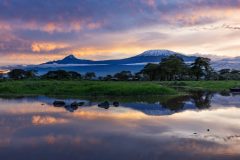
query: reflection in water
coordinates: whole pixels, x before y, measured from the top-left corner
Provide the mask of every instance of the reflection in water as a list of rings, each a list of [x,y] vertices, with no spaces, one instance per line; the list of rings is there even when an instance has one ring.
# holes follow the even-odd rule
[[[78,106],[67,105],[66,107],[65,105],[65,109],[70,112],[73,112],[77,110],[78,108]]]
[[[140,111],[148,115],[164,115],[171,114],[182,111],[192,109],[206,109],[211,107],[211,100],[214,94],[213,93],[205,92],[195,92],[190,95],[187,95],[175,97],[165,97],[165,99],[158,99],[156,98],[154,103],[148,103],[143,101],[131,103],[127,102],[122,102],[121,105],[122,107],[129,108]],[[64,100],[60,101],[54,101],[53,104],[56,107],[62,107],[66,109],[67,111],[72,112],[76,111],[80,106],[82,107],[85,103],[81,102],[77,102],[76,99],[72,104],[70,99],[66,102],[66,106]],[[90,102],[84,107],[91,107],[95,105],[96,105],[100,108],[107,109],[105,110],[110,109],[114,107],[117,107],[121,104],[117,101],[113,101],[112,103],[108,101],[103,101],[105,102]],[[55,102],[61,103],[61,105],[55,104]],[[48,100],[48,105],[52,103]],[[79,103],[83,103],[82,105],[78,105]],[[48,99],[50,98],[44,97]]]
[[[39,160],[46,159],[55,159],[64,160],[69,159],[80,160],[104,159],[108,160],[137,159],[164,159],[168,160],[177,159],[192,159],[196,160],[209,159],[239,159],[240,139],[240,96],[224,96],[219,94],[203,93],[199,92],[189,96],[166,98],[162,100],[156,99],[155,103],[148,103],[139,101],[134,103],[121,101],[119,107],[113,107],[112,101],[109,109],[105,109],[97,107],[100,102],[92,102],[75,99],[65,99],[66,107],[53,107],[54,98],[41,97],[35,97],[7,99],[6,98],[0,99],[0,159],[22,160],[29,159]],[[75,102],[85,102],[83,106],[75,107],[70,103]]]
[[[165,108],[168,108],[173,111],[178,112],[187,109],[191,108],[194,109],[206,109],[211,107],[211,99],[212,99],[214,94],[209,92],[204,92],[198,91],[200,92],[195,92],[190,95],[176,97],[168,100],[162,103]]]
[[[211,106],[211,100],[213,96],[213,94],[208,92],[198,92],[194,93],[192,97],[194,101],[197,108],[201,109],[210,108]]]

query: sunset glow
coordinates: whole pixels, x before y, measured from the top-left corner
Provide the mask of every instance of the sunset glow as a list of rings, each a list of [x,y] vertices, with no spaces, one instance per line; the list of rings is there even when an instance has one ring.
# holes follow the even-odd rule
[[[240,42],[240,0],[191,0],[187,1],[173,0],[110,0],[106,1],[92,0],[83,1],[79,0],[70,1],[66,0],[37,0],[33,1],[29,0],[2,0],[0,3],[0,52],[1,56],[0,65],[13,64],[38,64],[50,60],[58,59],[70,54],[75,54],[78,58],[95,60],[104,59],[118,59],[136,55],[146,50],[153,49],[167,49],[187,54],[193,54],[198,53],[232,57],[239,56]]]

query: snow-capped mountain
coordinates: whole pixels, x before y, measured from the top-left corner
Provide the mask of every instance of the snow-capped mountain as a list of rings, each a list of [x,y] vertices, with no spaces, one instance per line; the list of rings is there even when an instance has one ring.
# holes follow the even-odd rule
[[[190,62],[194,61],[196,57],[194,56],[187,56],[183,54],[175,52],[168,50],[148,50],[150,51],[146,51],[138,55],[128,58],[116,60],[108,60],[96,61],[81,59],[76,58],[74,55],[70,55],[61,60],[53,61],[45,63],[43,64],[96,64],[113,65],[115,64],[120,65],[120,64],[124,65],[139,64],[154,63],[158,63],[163,59],[161,58],[165,58],[171,55],[177,55],[182,58],[183,58],[185,62]]]
[[[147,51],[146,51],[138,55],[139,56],[157,56],[155,57],[160,56],[168,56],[177,54],[181,54],[173,51],[167,50],[149,50]]]
[[[126,70],[130,71],[135,73],[140,71],[147,63],[159,63],[162,59],[167,57],[171,55],[176,55],[182,58],[185,62],[189,64],[193,62],[197,57],[193,55],[191,56],[176,52],[168,50],[149,50],[135,56],[123,59],[107,60],[96,61],[83,59],[80,59],[71,54],[60,60],[52,61],[48,62],[38,65],[31,65],[24,68],[37,70],[39,74],[43,74],[51,70],[56,70],[61,69],[69,71],[76,71],[82,73],[91,72],[95,72],[99,76],[104,76],[108,74],[114,74],[121,71]],[[219,70],[225,68],[236,69],[240,69],[240,56],[235,58],[225,58],[220,60],[216,60],[212,61],[212,65],[215,70]]]
[[[95,72],[97,75],[102,76],[109,74],[114,74],[121,71],[125,70],[130,71],[134,73],[138,72],[148,63],[160,63],[162,59],[175,54],[182,58],[183,58],[186,63],[190,63],[194,61],[196,58],[195,56],[187,56],[183,54],[175,52],[168,50],[149,50],[135,56],[123,59],[110,60],[92,61],[94,60],[79,59],[73,55],[71,54],[61,60],[52,61],[48,62],[38,65],[28,67],[28,69],[32,69],[37,70],[39,74],[43,74],[49,71],[50,70],[56,70],[61,69],[71,71],[76,71],[82,73],[91,72]]]

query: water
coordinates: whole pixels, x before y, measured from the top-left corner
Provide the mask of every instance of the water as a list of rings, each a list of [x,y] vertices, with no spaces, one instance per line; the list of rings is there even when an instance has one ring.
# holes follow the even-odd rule
[[[30,97],[0,98],[0,159],[8,160],[24,160],[28,159],[41,160],[79,160],[92,160],[96,159],[107,160],[131,160],[138,159],[157,160],[161,159],[172,160],[193,160],[211,159],[215,160],[224,159],[240,159],[240,95],[225,95],[206,93],[198,93],[191,96],[174,97],[136,98],[135,103],[130,99],[122,99],[119,107],[111,107],[107,109],[101,108],[97,106],[99,100],[84,100],[85,105],[78,108],[53,107],[52,103],[57,98],[50,98],[42,96],[38,97]],[[78,99],[64,99],[69,104]]]

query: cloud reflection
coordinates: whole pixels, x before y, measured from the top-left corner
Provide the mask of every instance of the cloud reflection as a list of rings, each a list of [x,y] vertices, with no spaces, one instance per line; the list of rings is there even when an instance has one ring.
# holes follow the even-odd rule
[[[214,159],[236,159],[240,157],[239,152],[240,147],[239,142],[240,125],[238,116],[240,112],[240,109],[233,105],[217,108],[219,96],[214,96],[211,104],[213,108],[198,111],[186,111],[164,116],[150,116],[132,108],[120,107],[107,110],[98,108],[95,106],[78,108],[74,113],[70,113],[61,108],[57,108],[47,104],[43,105],[36,100],[38,99],[24,98],[19,100],[13,99],[0,99],[0,124],[1,128],[0,139],[0,159],[20,159],[33,158],[41,159],[52,158],[52,154],[59,159],[97,159],[170,159],[205,159],[209,158]],[[52,102],[48,98],[46,102]],[[209,133],[206,129],[210,129]]]

